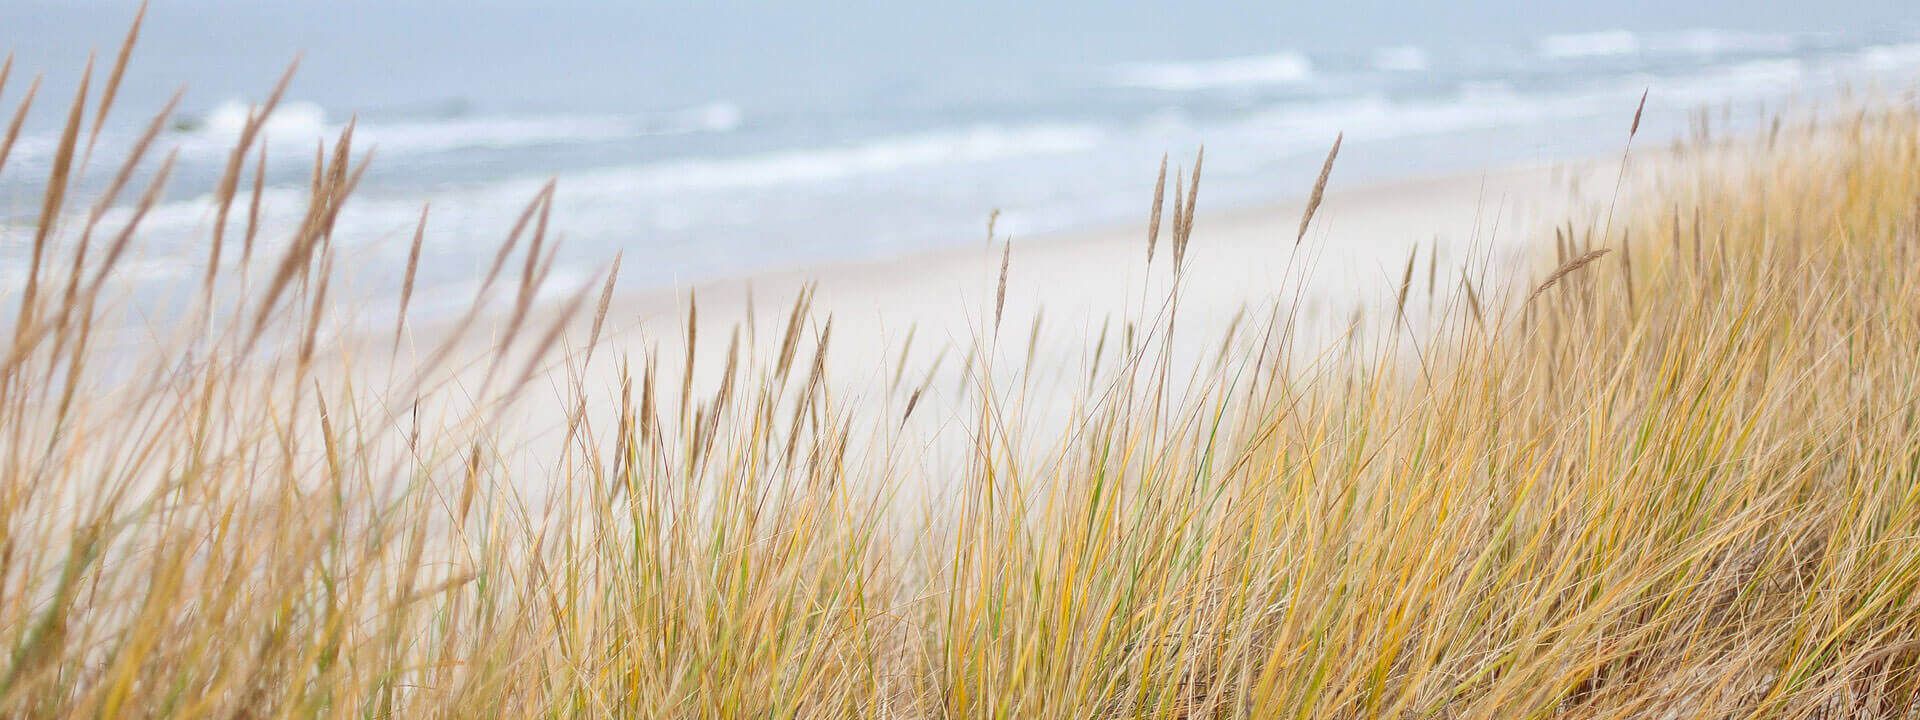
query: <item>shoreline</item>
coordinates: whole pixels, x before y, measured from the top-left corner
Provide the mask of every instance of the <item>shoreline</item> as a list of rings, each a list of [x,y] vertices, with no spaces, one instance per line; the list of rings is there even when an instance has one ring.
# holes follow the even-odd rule
[[[894,289],[900,270],[925,270],[928,263],[998,261],[998,248],[1010,238],[1017,256],[1024,249],[1061,253],[1073,248],[1100,253],[1112,253],[1117,245],[1134,244],[1144,257],[1150,184],[1142,182],[1139,218],[1136,224],[1104,223],[1019,237],[997,234],[990,242],[983,237],[971,243],[955,243],[872,258],[833,260],[773,269],[760,269],[670,285],[631,290],[615,290],[614,306],[639,310],[653,317],[671,317],[684,311],[689,293],[700,296],[703,308],[711,298],[742,298],[749,289],[795,290],[809,282],[883,290]],[[1468,172],[1422,174],[1382,180],[1370,180],[1349,188],[1340,188],[1338,168],[1307,240],[1311,240],[1322,221],[1338,213],[1342,203],[1352,212],[1392,211],[1387,205],[1409,198],[1417,202],[1444,201],[1457,209],[1460,186],[1486,182],[1485,201],[1499,205],[1503,191],[1510,197],[1571,211],[1583,197],[1549,198],[1549,189],[1578,193],[1580,189],[1567,187],[1567,176],[1577,174],[1607,180],[1618,167],[1618,158],[1587,157],[1562,162],[1514,164]],[[1305,205],[1307,190],[1255,203],[1216,209],[1205,208],[1206,190],[1203,185],[1196,226],[1201,237],[1211,228],[1227,227],[1237,235],[1254,229],[1253,224],[1271,225],[1277,244],[1289,244]],[[1528,208],[1524,220],[1551,213]],[[1543,180],[1552,188],[1519,186]],[[1435,228],[1445,241],[1444,228]]]
[[[1012,394],[1027,422],[1065,423],[1078,413],[1105,337],[1117,344],[1132,322],[1157,313],[1172,287],[1168,228],[1161,228],[1159,253],[1150,266],[1144,252],[1149,195],[1143,199],[1139,226],[1101,228],[1012,240],[999,328],[993,327],[1004,239],[899,257],[802,267],[711,281],[680,288],[614,292],[592,364],[576,376],[540,379],[505,412],[532,450],[561,439],[573,413],[585,410],[596,427],[613,422],[614,407],[577,407],[566,386],[618,388],[623,356],[635,383],[651,361],[661,388],[703,395],[721,386],[732,343],[740,343],[742,369],[774,366],[796,298],[804,287],[814,289],[794,362],[804,377],[818,342],[830,333],[830,353],[820,368],[843,411],[878,432],[916,434],[928,447],[951,444],[978,392],[989,385]],[[1184,269],[1169,366],[1196,369],[1236,330],[1259,323],[1262,311],[1287,312],[1296,331],[1295,349],[1321,351],[1367,308],[1392,303],[1410,252],[1418,248],[1419,281],[1411,291],[1406,314],[1445,312],[1465,276],[1495,301],[1541,257],[1533,244],[1548,227],[1605,210],[1606,196],[1591,197],[1582,189],[1612,190],[1618,159],[1592,158],[1580,161],[1340,187],[1338,167],[1303,242],[1294,242],[1306,198],[1296,197],[1248,207],[1208,210],[1204,186]],[[493,346],[492,313],[468,330],[455,356],[484,357]],[[565,351],[578,357],[594,312],[595,286],[566,332]],[[536,308],[532,328],[556,321],[560,307]],[[697,303],[694,353],[687,352],[690,299]],[[444,332],[444,325],[416,336],[426,339]]]
[[[1343,313],[1352,305],[1391,298],[1409,250],[1420,247],[1422,275],[1428,268],[1427,248],[1439,250],[1438,264],[1458,277],[1466,262],[1482,287],[1497,287],[1515,262],[1538,258],[1523,253],[1538,232],[1606,202],[1583,192],[1599,179],[1610,192],[1619,159],[1591,158],[1551,165],[1524,165],[1340,187],[1338,168],[1304,240],[1295,248],[1294,238],[1305,204],[1305,194],[1254,205],[1209,211],[1203,186],[1182,288],[1181,323],[1209,319],[1221,324],[1244,305],[1294,298]],[[689,298],[696,298],[700,321],[784,322],[796,294],[809,285],[815,287],[814,316],[835,318],[837,351],[840,339],[930,325],[959,340],[986,329],[1007,238],[884,258],[829,263],[741,275],[672,287],[614,293],[602,342],[631,350],[647,339],[659,341],[662,355],[684,334]],[[1150,268],[1146,256],[1148,188],[1144,187],[1138,226],[1107,226],[1011,239],[1002,326],[1026,335],[1030,318],[1044,312],[1047,326],[1070,320],[1085,325],[1139,309],[1139,301],[1169,289],[1168,229],[1162,227],[1159,251]]]

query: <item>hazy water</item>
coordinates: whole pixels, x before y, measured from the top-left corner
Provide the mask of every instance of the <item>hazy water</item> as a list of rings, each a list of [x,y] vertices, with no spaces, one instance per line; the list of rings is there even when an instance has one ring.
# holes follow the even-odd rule
[[[1347,182],[1573,157],[1618,148],[1639,92],[1650,89],[1648,134],[1672,135],[1700,105],[1724,108],[1738,121],[1793,96],[1821,98],[1843,83],[1909,88],[1920,67],[1920,10],[1909,0],[1548,3],[1504,0],[1411,3],[1365,0],[1281,9],[1267,3],[1071,2],[888,3],[884,2],[620,3],[441,0],[242,2],[238,0],[157,0],[100,156],[114,159],[137,123],[179,85],[188,87],[183,113],[166,140],[182,153],[167,205],[151,216],[136,274],[153,285],[197,271],[211,218],[205,198],[235,130],[297,50],[305,52],[301,73],[270,128],[269,218],[291,223],[316,141],[358,113],[357,145],[376,147],[375,167],[342,220],[341,239],[368,290],[395,282],[420,202],[434,201],[424,297],[453,305],[520,208],[548,177],[559,177],[560,284],[627,250],[626,286],[658,286],[799,263],[878,257],[979,240],[989,210],[1003,209],[1001,229],[1019,234],[1141,220],[1161,152],[1185,159],[1201,141],[1209,147],[1203,205],[1222,208],[1302,192],[1336,131],[1349,138],[1337,179]],[[9,109],[33,71],[48,74],[40,105],[0,183],[0,291],[19,285],[25,232],[74,80],[91,46],[111,55],[134,3],[0,0],[0,52],[16,53],[16,77],[0,100]]]

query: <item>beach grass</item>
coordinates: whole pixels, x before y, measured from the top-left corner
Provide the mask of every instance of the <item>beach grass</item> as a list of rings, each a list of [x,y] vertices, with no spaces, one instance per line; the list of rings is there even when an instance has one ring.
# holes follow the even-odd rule
[[[964,448],[939,464],[920,463],[912,418],[935,375],[897,371],[884,410],[842,396],[825,370],[837,330],[803,292],[780,327],[744,328],[689,312],[682,354],[603,342],[617,264],[550,307],[536,302],[552,264],[552,185],[534,197],[486,270],[471,309],[418,333],[406,321],[421,238],[417,232],[394,327],[334,315],[349,265],[332,229],[368,162],[347,131],[315,158],[305,216],[289,235],[261,232],[258,120],[239,137],[215,189],[204,274],[184,283],[189,308],[132,344],[112,283],[168,179],[163,110],[93,197],[74,196],[128,58],[122,51],[97,97],[81,82],[41,199],[0,381],[0,709],[6,716],[329,717],[443,716],[1127,718],[1913,717],[1920,670],[1920,111],[1904,100],[1835,107],[1755,137],[1699,137],[1627,159],[1635,182],[1600,222],[1572,223],[1545,239],[1523,285],[1485,287],[1484,274],[1412,259],[1350,338],[1307,348],[1286,311],[1196,344],[1220,351],[1195,369],[1172,360],[1183,255],[1195,234],[1200,165],[1159,178],[1142,247],[1174,289],[1106,338],[1065,423],[1030,422],[1018,408],[1025,369],[962,354]],[[499,419],[536,384],[562,396],[559,441],[532,444]],[[0,95],[21,107],[56,101],[0,73]],[[1002,290],[974,348],[997,342],[1009,250],[1001,248]],[[729,347],[708,383],[693,382],[701,344]],[[1313,244],[1310,215],[1274,241]],[[899,501],[910,487],[940,488],[922,503]]]

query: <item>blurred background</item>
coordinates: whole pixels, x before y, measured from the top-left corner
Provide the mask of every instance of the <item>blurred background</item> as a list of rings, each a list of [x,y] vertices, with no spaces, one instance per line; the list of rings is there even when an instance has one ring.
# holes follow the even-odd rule
[[[452,308],[475,273],[522,206],[550,176],[560,179],[556,223],[565,240],[554,284],[566,291],[624,248],[626,287],[662,287],[792,265],[888,257],[981,240],[989,211],[1002,209],[1000,230],[1022,236],[1143,221],[1161,153],[1185,163],[1203,141],[1207,149],[1203,211],[1302,195],[1337,132],[1347,133],[1336,186],[1618,153],[1640,92],[1650,91],[1644,143],[1675,137],[1699,110],[1731,130],[1755,127],[1772,110],[1831,101],[1841,91],[1906,93],[1920,71],[1920,12],[1912,0],[1616,0],[1604,3],[1515,0],[1305,3],[1169,2],[629,2],[465,0],[158,0],[152,4],[119,103],[95,156],[115,163],[137,128],[180,85],[187,94],[165,142],[180,149],[182,166],[143,238],[138,276],[157,283],[197,271],[211,217],[206,197],[239,126],[297,53],[301,70],[269,128],[268,218],[284,226],[299,212],[315,143],[357,115],[356,147],[375,148],[375,165],[343,220],[340,241],[356,247],[360,281],[375,291],[398,276],[421,202],[434,201],[422,281]],[[0,0],[0,53],[15,54],[15,77],[0,98],[9,113],[33,74],[46,75],[38,105],[0,180],[0,287],[20,282],[20,258],[66,105],[91,48],[108,67],[138,3],[119,0]]]

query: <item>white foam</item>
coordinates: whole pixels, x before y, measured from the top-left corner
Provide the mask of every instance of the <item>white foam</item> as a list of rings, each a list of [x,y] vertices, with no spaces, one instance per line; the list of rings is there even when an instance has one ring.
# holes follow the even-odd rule
[[[1429,102],[1396,102],[1378,94],[1301,106],[1282,107],[1250,117],[1243,129],[1257,131],[1283,142],[1290,137],[1303,144],[1276,148],[1283,152],[1309,150],[1323,145],[1333,134],[1343,132],[1351,139],[1377,140],[1430,135],[1532,122],[1555,110],[1539,102],[1523,101],[1516,96],[1488,88],[1449,99]]]
[[[1555,59],[1572,59],[1623,56],[1636,54],[1641,51],[1640,37],[1624,29],[1598,32],[1551,35],[1541,39],[1536,47],[1542,56]]]
[[[382,155],[400,155],[474,149],[507,149],[520,147],[602,142],[631,138],[731,132],[741,126],[745,113],[736,105],[724,102],[665,112],[629,115],[549,115],[493,116],[363,124],[356,135],[377,146]]]
[[[1797,41],[1793,35],[1776,33],[1758,33],[1708,28],[1700,28],[1676,32],[1654,34],[1645,39],[1644,46],[1648,52],[1672,55],[1692,55],[1708,57],[1731,54],[1777,54],[1790,53],[1796,49]]]
[[[475,149],[500,149],[538,145],[602,141],[637,135],[641,130],[633,123],[622,118],[586,116],[579,117],[552,116],[548,117],[483,117],[428,121],[369,124],[356,131],[356,140],[377,147],[383,156]]]
[[[277,105],[261,126],[260,132],[270,138],[318,136],[327,131],[325,110],[315,103],[300,101],[286,101]],[[203,131],[227,139],[241,135],[257,108],[239,100],[230,98],[208,112],[203,121]]]
[[[377,147],[381,157],[478,149],[504,149],[533,146],[599,142],[639,137],[731,132],[743,125],[744,113],[735,103],[717,102],[678,110],[628,115],[498,115],[439,119],[395,120],[357,123],[355,145]],[[309,102],[283,102],[265,122],[262,132],[268,144],[300,147],[319,140],[330,141],[344,128],[344,123],[329,123],[322,107]],[[239,100],[227,100],[205,114],[195,131],[182,138],[181,149],[186,158],[222,158],[245,126],[254,108]]]
[[[682,125],[689,132],[699,131],[714,132],[727,132],[740,128],[745,114],[738,105],[725,102],[717,102],[690,109],[680,114],[681,119],[688,121]]]
[[[1372,55],[1372,66],[1378,70],[1390,72],[1419,72],[1429,70],[1430,60],[1425,50],[1417,46],[1397,46],[1377,49]]]
[[[589,172],[576,186],[619,188],[625,191],[663,192],[683,190],[717,190],[827,181],[918,167],[997,160],[1007,158],[1079,151],[1095,147],[1105,133],[1096,127],[1075,125],[1039,125],[1013,128],[986,126],[890,137],[844,146],[777,152],[736,158],[687,160]]]
[[[1545,93],[1521,92],[1501,81],[1464,83],[1452,97],[1410,102],[1396,101],[1381,93],[1309,104],[1287,103],[1247,117],[1239,129],[1248,135],[1273,138],[1280,152],[1310,151],[1325,143],[1325,137],[1343,131],[1353,141],[1440,135],[1508,127],[1537,126],[1564,118],[1594,117],[1632,107],[1642,90],[1649,88],[1660,103],[1667,108],[1778,98],[1830,77],[1832,68],[1799,58],[1760,58],[1709,65],[1684,75],[1662,78],[1630,73]],[[1896,68],[1920,68],[1920,43],[1871,54],[1885,63],[1903,63]]]
[[[1862,68],[1873,71],[1885,71],[1911,69],[1920,66],[1920,42],[1910,44],[1886,45],[1868,47],[1860,51],[1856,60]]]
[[[807,185],[923,167],[982,162],[1087,150],[1103,140],[1105,131],[1075,124],[1014,127],[982,126],[885,138],[859,144],[720,159],[683,160],[604,169],[562,176],[561,202],[569,230],[595,237],[619,237],[636,232],[635,212],[646,212],[657,227],[673,224],[676,202],[659,202],[693,193],[750,190],[789,184]],[[506,227],[548,179],[529,175],[465,187],[442,188],[435,193],[434,228],[473,228],[489,232]],[[142,221],[143,246],[165,261],[129,279],[152,282],[180,269],[172,265],[203,251],[193,244],[212,229],[214,197],[204,194],[156,204]],[[392,252],[405,248],[404,237],[419,215],[422,197],[363,195],[351,199],[339,217],[335,236],[364,252]],[[262,213],[257,256],[274,257],[302,216],[307,192],[302,186],[268,187],[262,197]],[[464,241],[444,231],[430,234],[430,245],[457,258],[466,258]],[[130,219],[131,208],[110,210],[102,224],[115,229]],[[0,290],[9,286],[0,271]],[[231,218],[236,231],[244,220]],[[379,255],[363,256],[377,263]]]
[[[1691,103],[1709,104],[1729,100],[1780,94],[1793,91],[1806,79],[1809,69],[1806,63],[1797,58],[1753,60],[1715,67],[1697,74],[1665,82],[1660,91],[1670,99]]]
[[[1279,53],[1268,55],[1186,62],[1148,63],[1130,63],[1114,68],[1113,83],[1120,86],[1169,91],[1187,91],[1294,84],[1313,78],[1313,65],[1306,56],[1295,53]]]
[[[24,165],[36,167],[51,158],[58,144],[59,137],[57,133],[44,133],[24,134],[16,138],[8,158],[8,167],[12,168]]]
[[[1727,55],[1760,55],[1793,53],[1797,48],[1800,40],[1793,34],[1751,32],[1711,28],[1697,28],[1687,30],[1639,34],[1623,30],[1551,35],[1541,39],[1535,46],[1541,56],[1554,59],[1584,59],[1629,56],[1642,54],[1660,56],[1688,56],[1710,58]]]

